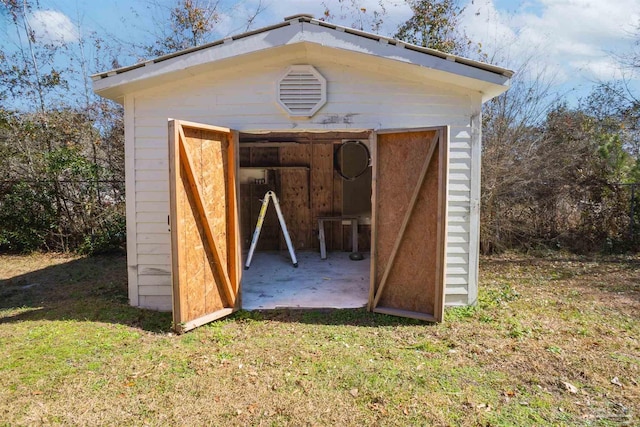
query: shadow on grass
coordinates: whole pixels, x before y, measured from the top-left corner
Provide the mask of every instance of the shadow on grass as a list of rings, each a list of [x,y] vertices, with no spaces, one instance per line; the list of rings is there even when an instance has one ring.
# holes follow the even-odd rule
[[[83,258],[56,265],[52,265],[0,281],[0,323],[45,320],[66,320],[89,321],[121,324],[155,332],[165,332],[170,330],[171,322],[170,313],[139,309],[128,305],[126,259],[124,255],[103,255],[93,257]]]
[[[13,322],[47,320],[70,320],[100,322],[120,324],[154,332],[169,332],[171,328],[171,314],[132,307],[128,304],[126,257],[122,255],[101,255],[71,261],[38,269],[0,281],[0,324]],[[363,309],[280,309],[276,310],[248,311],[241,310],[229,317],[231,321],[255,320],[328,325],[348,325],[374,327],[421,324],[430,325],[426,322],[371,313]]]
[[[368,312],[365,308],[351,309],[341,309],[326,308],[322,309],[283,309],[243,311],[235,312],[231,319],[240,321],[244,320],[265,321],[325,325],[371,327],[398,326],[407,325],[435,325],[432,323],[408,318],[404,318]]]

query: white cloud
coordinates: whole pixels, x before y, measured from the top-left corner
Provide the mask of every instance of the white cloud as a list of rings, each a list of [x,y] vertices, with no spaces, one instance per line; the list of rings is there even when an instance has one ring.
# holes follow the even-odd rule
[[[76,42],[79,38],[77,29],[66,15],[60,12],[52,10],[36,10],[29,18],[29,25],[34,32],[37,39],[50,43],[59,44]]]
[[[568,81],[608,79],[619,77],[617,65],[610,54],[630,51],[633,44],[632,35],[640,21],[640,0],[533,0],[522,2],[517,9],[510,11],[496,8],[494,0],[469,0],[462,18],[462,23],[471,39],[482,43],[485,51],[497,62],[505,61],[507,66],[516,64],[525,58],[536,57],[536,61],[553,69],[557,79]]]
[[[612,58],[602,58],[600,59],[571,61],[570,65],[575,69],[580,71],[586,79],[594,81],[608,81],[621,78],[622,74],[619,65]]]
[[[509,2],[502,0],[461,0],[465,7],[460,24],[470,39],[481,44],[490,61],[502,66],[516,68],[526,62],[529,68],[547,76],[553,76],[553,82],[580,85],[600,79],[605,80],[618,77],[617,65],[611,54],[631,51],[633,43],[632,35],[640,21],[640,0],[521,0]],[[332,22],[348,26],[357,25],[359,18],[357,13],[342,9],[351,2],[307,0],[270,0],[265,10],[256,17],[252,29],[281,22],[284,17],[300,13],[311,13],[317,18],[322,18],[326,3],[334,16]],[[247,17],[251,15],[258,4],[266,5],[264,0],[246,0],[239,2],[230,2],[223,0],[219,24],[215,27],[220,37],[244,31]],[[399,26],[410,17],[411,12],[404,0],[388,0],[383,2],[386,8],[383,26],[378,33],[391,36]],[[47,29],[59,28],[65,40],[73,40],[78,37],[66,16],[47,10],[49,24],[41,25]],[[358,0],[366,10],[364,16],[370,18],[373,12],[380,9],[378,0]],[[371,30],[364,21],[365,30]],[[60,19],[56,22],[55,13]]]

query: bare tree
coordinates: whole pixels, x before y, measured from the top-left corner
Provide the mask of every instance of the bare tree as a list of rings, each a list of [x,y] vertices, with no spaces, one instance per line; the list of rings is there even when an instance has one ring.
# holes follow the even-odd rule
[[[470,49],[479,50],[479,45],[475,45],[468,38],[460,27],[460,15],[464,9],[458,5],[457,0],[406,0],[414,14],[406,22],[399,27],[395,37],[413,44],[438,50],[443,52],[463,55],[469,53]]]
[[[483,127],[481,213],[481,250],[486,253],[502,250],[516,240],[532,234],[522,228],[533,226],[519,219],[525,212],[516,212],[517,206],[525,206],[531,202],[527,189],[540,178],[535,174],[536,168],[532,163],[543,138],[542,130],[547,112],[560,99],[553,89],[553,83],[544,72],[532,72],[533,58],[529,58],[519,66],[509,90],[486,104],[483,110]]]
[[[151,0],[147,3],[145,12],[134,10],[134,14],[138,15],[142,13],[151,14],[154,24],[148,32],[153,40],[150,44],[134,44],[140,57],[159,56],[208,43],[219,37],[218,26],[224,16],[234,16],[243,2],[235,2],[230,4],[224,3],[219,0],[181,0],[177,2],[171,2],[164,0]],[[242,11],[246,14],[242,28],[247,30],[252,26],[256,19],[266,8],[262,1],[258,1],[249,9]]]
[[[379,0],[376,8],[370,9],[365,6],[362,0],[338,0],[338,4],[327,5],[327,2],[322,2],[324,9],[322,20],[334,20],[345,21],[353,28],[365,31],[379,32],[383,24],[387,14],[385,3],[389,3],[382,0]]]

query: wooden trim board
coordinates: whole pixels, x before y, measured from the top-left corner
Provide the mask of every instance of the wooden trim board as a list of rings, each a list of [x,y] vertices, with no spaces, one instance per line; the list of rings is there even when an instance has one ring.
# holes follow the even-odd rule
[[[439,168],[438,175],[440,178],[440,185],[438,197],[438,221],[437,239],[438,245],[436,263],[436,281],[442,282],[442,286],[436,286],[436,290],[434,306],[434,318],[442,320],[444,316],[444,308],[446,289],[446,273],[447,259],[446,259],[447,237],[448,202],[447,204],[449,172],[449,127],[439,130]]]
[[[429,322],[439,322],[438,318],[432,315],[413,311],[384,307],[377,307],[373,309],[374,313],[389,315],[400,317],[412,318]]]
[[[198,318],[184,323],[181,325],[180,332],[187,332],[198,327],[211,322],[222,318],[231,314],[236,310],[233,308],[224,308],[226,309],[219,310],[215,312]]]
[[[125,188],[126,230],[128,290],[129,300],[130,305],[138,307],[140,305],[139,296],[138,263],[137,230],[136,187],[135,152],[135,98],[131,95],[127,95],[124,100],[125,108],[124,120],[125,132]]]
[[[180,294],[180,266],[186,262],[184,254],[180,249],[179,242],[179,238],[182,234],[181,220],[176,219],[178,202],[176,191],[170,191],[170,221],[171,243],[172,284],[172,310],[174,319],[182,319],[182,308],[176,295]],[[170,187],[178,181],[180,165],[179,160],[179,150],[177,142],[180,137],[177,125],[172,119],[168,122],[169,154]]]
[[[369,139],[370,143],[369,147],[370,151],[372,166],[372,184],[371,203],[372,207],[371,228],[371,242],[370,265],[370,286],[367,307],[369,311],[372,311],[374,307],[373,302],[375,296],[376,276],[377,266],[376,262],[377,256],[377,245],[375,245],[377,233],[377,209],[374,208],[377,206],[377,179],[378,167],[377,144],[377,132],[372,132]]]
[[[480,220],[481,192],[481,146],[482,112],[479,111],[471,116],[471,151],[470,204],[469,208],[470,210],[469,253],[469,267],[467,304],[474,305],[477,303],[478,293],[479,251],[480,253]]]

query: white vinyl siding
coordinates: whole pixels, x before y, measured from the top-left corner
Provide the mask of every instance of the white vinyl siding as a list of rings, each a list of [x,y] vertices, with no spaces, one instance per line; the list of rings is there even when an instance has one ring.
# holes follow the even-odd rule
[[[304,55],[300,57],[290,55],[265,59],[258,66],[227,69],[223,72],[197,74],[191,77],[135,93],[135,113],[135,128],[133,136],[129,135],[127,142],[134,141],[135,148],[127,151],[136,157],[127,164],[135,169],[135,180],[127,180],[128,192],[135,191],[135,211],[127,211],[135,234],[135,261],[128,261],[136,267],[137,305],[147,308],[171,310],[171,287],[170,236],[167,220],[169,209],[167,150],[167,119],[172,118],[228,127],[242,131],[277,131],[310,130],[318,131],[422,128],[448,125],[450,134],[446,288],[446,305],[468,304],[470,275],[475,281],[477,264],[469,265],[471,220],[470,215],[472,165],[471,114],[480,108],[481,95],[440,83],[431,85],[421,81],[401,80],[400,76],[375,71],[375,67],[357,68],[349,64],[348,55],[337,52],[334,56],[311,60]],[[276,98],[276,81],[290,64],[310,63],[327,79],[327,103],[311,118],[291,118],[278,104]],[[134,181],[135,189],[129,187]]]

